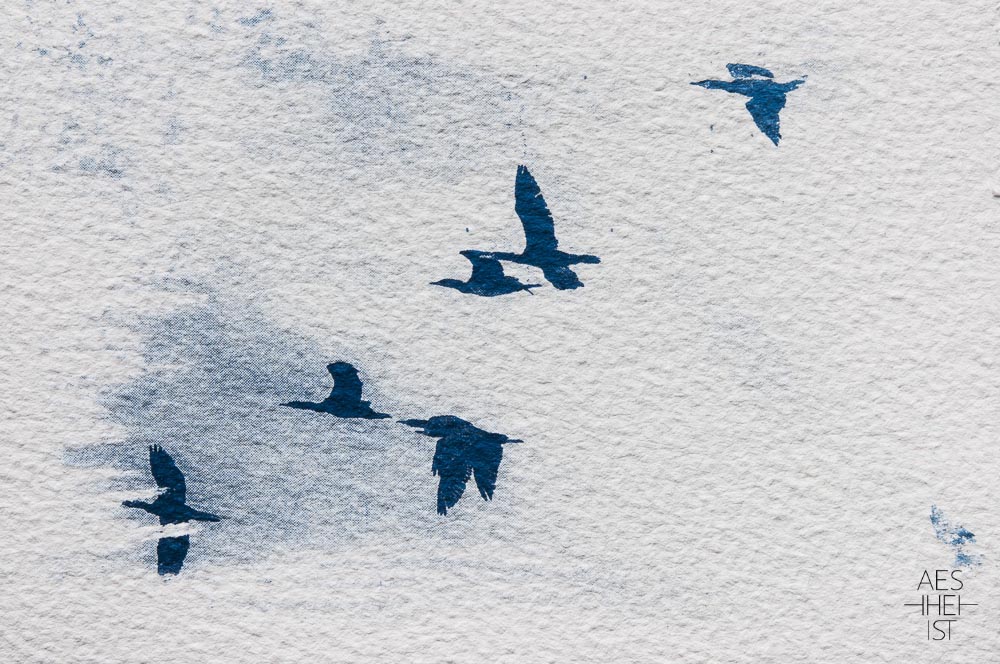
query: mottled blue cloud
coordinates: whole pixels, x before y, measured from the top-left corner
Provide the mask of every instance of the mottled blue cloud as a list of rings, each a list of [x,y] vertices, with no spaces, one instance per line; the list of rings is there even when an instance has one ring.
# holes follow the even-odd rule
[[[471,524],[510,516],[502,501],[491,503],[489,513],[467,515],[476,519],[442,519],[435,514],[436,481],[431,472],[434,442],[393,420],[345,420],[281,406],[292,397],[322,398],[330,391],[326,364],[337,359],[354,364],[365,378],[365,395],[378,409],[398,415],[415,415],[424,411],[399,405],[390,398],[391,386],[379,384],[378,358],[360,358],[328,339],[323,345],[275,326],[254,310],[222,305],[212,294],[203,302],[163,316],[143,318],[135,323],[145,370],[135,379],[109,390],[101,400],[109,418],[122,432],[120,439],[71,449],[66,460],[74,466],[115,467],[123,472],[104,489],[148,495],[154,486],[148,465],[148,445],[163,445],[186,476],[188,502],[224,518],[193,534],[186,568],[210,562],[252,560],[282,546],[337,547],[359,537],[462,537]],[[120,516],[155,525],[155,519],[138,510],[121,509]],[[153,543],[147,542],[141,558],[151,560]]]

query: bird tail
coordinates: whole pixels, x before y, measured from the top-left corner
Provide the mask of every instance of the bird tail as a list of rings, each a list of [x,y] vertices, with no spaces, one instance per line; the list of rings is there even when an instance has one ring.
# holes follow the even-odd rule
[[[197,512],[194,516],[190,517],[194,520],[212,522],[218,522],[222,520],[219,516],[210,513],[204,512]]]

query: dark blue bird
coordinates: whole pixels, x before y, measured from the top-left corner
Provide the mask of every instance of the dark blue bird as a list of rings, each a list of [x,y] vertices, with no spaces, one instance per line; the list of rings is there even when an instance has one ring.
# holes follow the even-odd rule
[[[800,79],[784,83],[779,83],[773,80],[773,73],[766,69],[752,65],[740,64],[727,64],[727,68],[734,79],[733,81],[705,80],[691,83],[709,89],[718,89],[750,97],[746,106],[758,128],[777,146],[781,137],[779,129],[779,114],[786,104],[786,94],[803,84],[806,80]]]
[[[601,262],[597,256],[572,254],[559,250],[554,225],[554,221],[537,183],[525,165],[519,165],[515,183],[515,210],[522,223],[526,241],[524,250],[519,253],[493,252],[488,255],[493,258],[533,266],[542,269],[544,278],[559,290],[580,288],[584,285],[569,266],[581,263],[595,264]]]
[[[538,288],[541,284],[525,284],[514,277],[505,275],[501,263],[489,253],[476,250],[465,250],[460,253],[468,259],[472,265],[472,273],[468,281],[464,282],[456,279],[444,279],[431,284],[455,289],[463,293],[489,297],[503,295],[521,291],[525,291],[531,294],[531,288]]]
[[[288,407],[330,414],[342,418],[382,419],[392,417],[387,414],[377,412],[371,408],[370,402],[362,400],[362,383],[354,366],[346,362],[335,362],[328,365],[327,369],[334,380],[334,385],[328,397],[321,402],[313,402],[293,401],[281,405]]]
[[[452,416],[434,416],[427,420],[410,419],[400,421],[408,426],[420,428],[423,435],[438,438],[432,464],[432,473],[440,478],[437,495],[437,512],[443,516],[456,504],[463,494],[470,478],[474,477],[479,492],[484,500],[491,500],[495,491],[499,467],[503,455],[502,444],[523,442],[500,434],[487,432],[458,417]]]
[[[165,490],[151,503],[140,501],[123,501],[123,506],[142,509],[157,516],[161,525],[185,523],[191,520],[217,522],[221,519],[216,515],[194,509],[186,504],[186,487],[184,475],[178,468],[171,456],[158,445],[150,445],[149,450],[150,469],[157,486]],[[189,536],[185,535],[178,537],[168,537],[160,538],[157,548],[159,574],[177,574],[181,569],[189,547]]]

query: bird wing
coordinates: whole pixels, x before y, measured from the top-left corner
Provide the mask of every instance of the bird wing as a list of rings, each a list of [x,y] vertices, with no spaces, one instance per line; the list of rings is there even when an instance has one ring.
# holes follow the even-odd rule
[[[526,239],[525,253],[530,253],[534,251],[551,251],[557,249],[558,243],[556,238],[553,219],[536,181],[524,165],[518,167],[515,185],[515,210],[521,221]]]
[[[157,549],[157,567],[159,575],[174,574],[178,574],[182,567],[190,546],[188,534],[177,537],[163,537],[158,540]]]
[[[505,277],[502,264],[488,253],[474,250],[465,250],[460,253],[468,259],[472,265],[472,273],[469,280],[470,283],[487,284],[495,283],[504,279]]]
[[[454,506],[462,496],[472,473],[472,467],[468,464],[459,441],[446,437],[438,440],[432,465],[432,473],[440,477],[437,495],[437,510],[439,514],[446,515],[448,509]]]
[[[757,75],[773,79],[773,74],[770,70],[757,66],[737,63],[735,64],[731,63],[726,65],[728,71],[733,78],[746,78],[752,76]]]
[[[555,288],[560,290],[575,289],[583,286],[583,284],[573,270],[566,266],[558,265],[547,265],[542,267],[543,274],[546,280],[550,282]]]
[[[186,487],[184,475],[179,469],[170,455],[158,445],[150,445],[149,450],[150,465],[152,474],[157,486],[167,489],[167,493],[173,499],[183,503],[186,498]]]
[[[710,89],[719,89],[729,92],[738,93],[742,91],[737,84],[729,81],[709,80],[704,80],[702,81],[693,82],[690,84]]]
[[[349,371],[334,375],[334,386],[328,398],[334,400],[346,402],[357,402],[361,400],[362,392],[362,383],[355,368],[351,367]]]
[[[753,97],[745,104],[759,130],[770,138],[774,144],[778,145],[780,139],[779,122],[779,112],[785,105],[784,95],[760,95]]]
[[[490,434],[477,442],[470,457],[470,463],[473,469],[476,484],[481,496],[486,500],[491,500],[496,486],[499,466],[503,455],[501,440],[506,440],[505,437],[494,434]]]

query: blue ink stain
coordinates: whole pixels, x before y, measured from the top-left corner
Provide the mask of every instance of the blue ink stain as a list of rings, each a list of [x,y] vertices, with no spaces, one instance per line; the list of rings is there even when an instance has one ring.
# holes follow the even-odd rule
[[[334,380],[334,386],[328,397],[321,402],[313,402],[293,401],[281,405],[288,407],[303,410],[307,410],[329,414],[341,418],[383,419],[390,418],[390,415],[374,411],[371,407],[370,402],[361,400],[363,385],[356,368],[348,362],[335,362],[328,365],[327,369]]]
[[[531,294],[531,288],[540,287],[540,284],[525,284],[516,278],[505,274],[501,262],[488,253],[475,250],[465,250],[460,253],[468,259],[472,265],[472,273],[469,279],[465,282],[455,279],[443,279],[430,284],[454,289],[464,293],[487,297],[491,297],[525,291]]]
[[[548,282],[559,290],[574,289],[584,285],[569,266],[581,263],[595,264],[601,262],[597,256],[572,254],[559,250],[554,225],[554,221],[537,183],[526,166],[519,165],[515,182],[515,211],[520,219],[525,237],[525,249],[519,253],[470,250],[460,252],[473,263],[473,275],[467,283],[452,279],[442,280],[433,284],[454,288],[465,293],[488,296],[500,295],[529,289],[537,285],[525,285],[512,277],[504,276],[501,260],[539,268]]]
[[[272,18],[272,9],[259,10],[254,16],[237,19],[241,25],[250,27],[255,26],[263,22]]]
[[[304,416],[303,411],[280,406],[292,395],[321,391],[325,384],[316,371],[334,357],[347,359],[365,376],[365,363],[335,337],[321,344],[276,325],[251,305],[230,303],[199,281],[171,280],[161,285],[170,297],[183,297],[186,302],[174,310],[151,316],[138,315],[123,324],[137,337],[139,361],[146,368],[134,378],[105,390],[99,402],[110,425],[122,433],[114,438],[79,444],[66,451],[65,462],[75,467],[103,469],[90,488],[94,492],[136,493],[150,486],[147,446],[162,443],[187,475],[186,501],[226,518],[198,532],[183,567],[239,564],[262,559],[277,549],[300,548],[348,550],[357,542],[376,535],[397,540],[460,543],[488,528],[506,540],[504,526],[514,510],[510,504],[477,510],[475,519],[442,522],[424,498],[438,483],[426,470],[431,456],[426,446],[414,444],[414,434],[391,419],[335,419],[329,416]],[[156,545],[144,540],[113,555],[128,565],[156,560]],[[404,412],[412,405],[398,402],[365,379],[365,397],[386,412]],[[121,507],[122,515],[131,520],[148,519],[146,511]]]
[[[757,127],[777,146],[781,137],[779,129],[779,114],[786,104],[786,94],[795,89],[805,82],[804,78],[784,83],[774,81],[772,72],[764,68],[745,64],[726,64],[734,81],[707,80],[690,83],[709,89],[720,89],[725,91],[750,97],[746,105]]]
[[[981,556],[967,553],[963,550],[968,544],[975,543],[975,536],[972,532],[960,525],[952,525],[936,505],[931,506],[930,520],[934,529],[936,538],[954,549],[956,556],[954,563],[956,567],[967,567],[981,564]]]
[[[484,500],[491,501],[496,487],[499,468],[503,454],[502,445],[524,442],[504,435],[481,430],[462,418],[450,416],[434,416],[427,420],[414,419],[400,420],[403,424],[420,429],[420,433],[430,437],[438,438],[432,464],[432,474],[439,477],[437,496],[437,513],[444,516],[458,501],[464,493],[468,480],[474,477],[479,493]]]
[[[157,486],[163,490],[152,503],[127,500],[121,504],[126,507],[142,509],[158,517],[161,525],[185,523],[192,520],[214,522],[222,520],[216,515],[195,509],[186,504],[186,486],[185,477],[169,454],[158,445],[149,445],[149,464],[153,478]],[[158,570],[160,574],[178,574],[189,547],[188,536],[180,537],[161,538],[158,544]]]
[[[124,174],[124,167],[119,163],[122,153],[121,149],[109,146],[105,146],[102,150],[102,155],[99,159],[92,157],[85,157],[80,159],[79,164],[79,168],[83,171],[92,174],[99,175],[105,175],[114,179],[121,179]]]
[[[491,73],[486,75],[471,67],[451,65],[429,56],[407,54],[393,41],[374,38],[367,50],[351,54],[336,54],[301,46],[272,32],[260,36],[238,65],[254,74],[247,82],[257,87],[279,85],[281,90],[306,85],[328,100],[324,128],[343,146],[338,157],[369,168],[388,169],[391,164],[437,172],[453,178],[454,174],[482,160],[483,145],[476,132],[465,131],[464,127],[489,127],[495,148],[516,140],[507,121],[521,118],[509,90]],[[428,141],[425,134],[434,127],[449,134],[448,142]],[[459,128],[447,119],[464,118]]]

